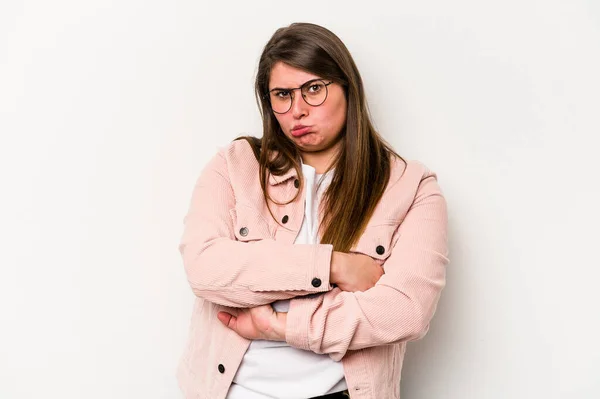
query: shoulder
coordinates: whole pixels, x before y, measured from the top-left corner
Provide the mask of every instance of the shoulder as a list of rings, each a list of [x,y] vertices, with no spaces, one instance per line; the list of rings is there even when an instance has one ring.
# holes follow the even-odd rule
[[[210,170],[228,178],[235,177],[235,175],[250,170],[258,169],[258,163],[251,146],[245,139],[238,139],[217,148],[217,151],[207,163],[205,169]]]
[[[222,158],[222,162],[226,162],[229,164],[246,164],[252,160],[257,162],[255,155],[250,144],[247,140],[243,139],[237,139],[229,143],[224,146],[219,146],[216,156]]]
[[[251,145],[246,139],[241,139],[241,138],[233,141],[221,149],[221,150],[228,161],[234,163],[238,162],[241,163],[246,163],[250,161],[258,162],[255,155]],[[260,140],[254,137],[250,138],[260,142]]]
[[[431,195],[441,195],[441,191],[437,183],[437,174],[431,170],[423,163],[417,160],[404,160],[392,154],[390,173],[390,178],[387,186],[373,216],[375,220],[391,220],[395,221],[402,220],[410,208],[421,198]]]
[[[417,160],[404,160],[392,154],[391,156],[390,169],[390,179],[388,185],[389,188],[399,183],[408,184],[418,184],[423,180],[429,178],[437,179],[437,174],[431,170],[423,163]]]
[[[391,154],[390,171],[390,178],[386,192],[397,190],[399,185],[403,191],[411,187],[416,190],[423,180],[430,179],[437,180],[437,173],[428,168],[423,162],[416,160],[406,160]]]

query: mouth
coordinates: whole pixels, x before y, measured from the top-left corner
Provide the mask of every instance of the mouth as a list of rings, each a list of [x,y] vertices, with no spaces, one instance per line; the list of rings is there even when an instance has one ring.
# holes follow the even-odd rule
[[[311,128],[310,126],[298,126],[293,129],[292,128],[291,134],[295,137],[299,137],[304,135],[310,132]]]

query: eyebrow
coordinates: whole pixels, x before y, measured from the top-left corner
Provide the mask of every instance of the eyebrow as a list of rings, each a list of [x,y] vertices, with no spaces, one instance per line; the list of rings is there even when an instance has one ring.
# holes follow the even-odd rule
[[[287,91],[292,89],[293,88],[275,87],[271,89],[270,88],[269,92],[275,90],[285,90]],[[314,78],[305,82],[297,88],[304,86],[307,83],[317,80],[323,80],[323,78]]]

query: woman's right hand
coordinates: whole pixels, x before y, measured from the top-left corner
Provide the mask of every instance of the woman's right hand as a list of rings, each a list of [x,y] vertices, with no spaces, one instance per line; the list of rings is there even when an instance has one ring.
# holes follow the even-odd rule
[[[373,287],[384,273],[383,267],[375,260],[367,255],[355,253],[346,253],[334,251],[332,257],[330,271],[330,283],[335,284],[343,291],[355,292],[358,291],[365,291]]]

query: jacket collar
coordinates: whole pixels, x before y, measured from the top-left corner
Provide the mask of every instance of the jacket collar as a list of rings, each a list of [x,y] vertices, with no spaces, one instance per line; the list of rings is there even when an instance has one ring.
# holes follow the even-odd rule
[[[283,174],[279,176],[276,176],[268,172],[269,176],[268,179],[270,185],[274,186],[284,182],[288,180],[289,179],[297,177],[296,168],[292,167],[289,169]],[[274,150],[271,155],[271,160],[275,159],[279,151],[275,150]],[[300,160],[300,161],[302,165],[302,160]]]
[[[289,179],[297,177],[296,168],[292,167],[282,175],[280,176],[276,176],[270,173],[269,174],[269,184],[273,186],[273,185],[277,185],[286,181]]]

